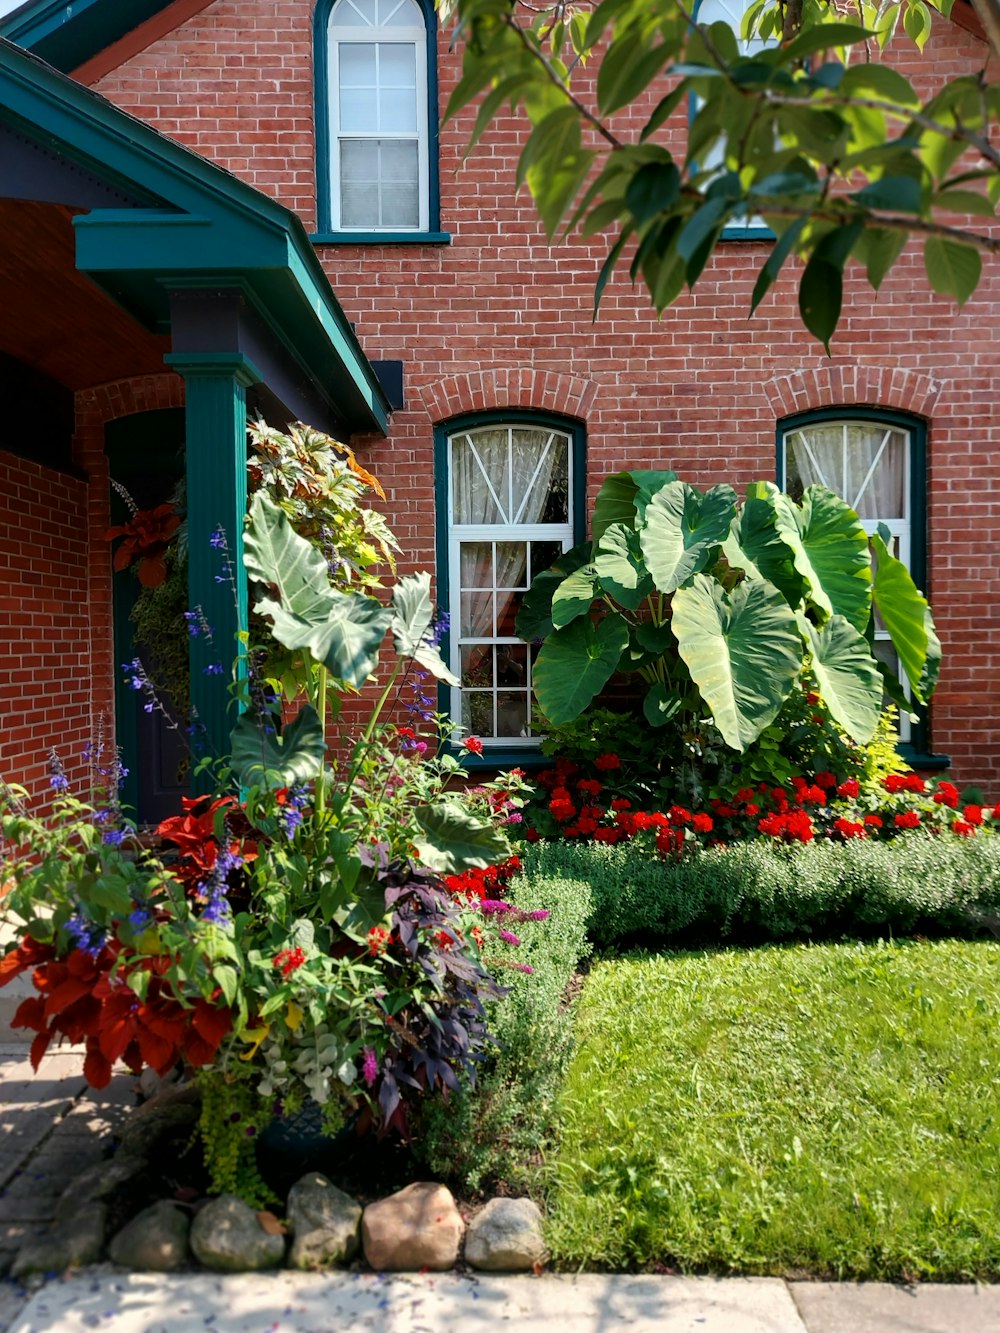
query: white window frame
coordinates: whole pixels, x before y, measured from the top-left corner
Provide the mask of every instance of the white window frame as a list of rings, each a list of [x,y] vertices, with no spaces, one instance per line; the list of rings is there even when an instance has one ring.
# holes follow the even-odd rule
[[[889,549],[907,568],[911,569],[913,432],[901,423],[846,415],[789,426],[781,431],[781,473],[787,490],[789,474],[789,442],[800,436],[821,482],[841,497],[854,509],[872,478],[891,435],[902,435],[905,442],[902,517],[859,519],[869,536],[881,525],[887,528],[892,538]],[[848,431],[850,427],[861,427],[873,433],[882,432],[881,448],[872,463],[860,489],[852,496],[846,494]],[[828,430],[832,427],[842,427],[842,443],[839,477],[827,477],[809,443],[808,432],[812,429]],[[898,721],[900,742],[909,742],[912,738],[911,724],[906,714],[901,712]],[[891,642],[889,632],[876,624],[874,635],[876,642]],[[912,692],[904,676],[902,684],[908,698]]]
[[[338,0],[331,9],[328,24],[328,107],[330,170],[330,216],[332,231],[369,232],[411,232],[415,234],[429,232],[429,138],[428,113],[427,28],[421,9],[422,24],[418,27],[335,23],[337,13],[350,6],[350,0]],[[365,131],[340,131],[339,89],[340,47],[351,44],[380,45],[413,45],[415,52],[415,83],[417,127],[416,132],[382,131],[376,127]],[[416,141],[418,153],[418,222],[407,226],[393,223],[346,227],[341,221],[341,143],[346,140],[374,140],[378,139]]]
[[[496,544],[508,542],[559,542],[563,553],[574,545],[574,437],[570,430],[545,423],[514,419],[487,423],[471,423],[448,432],[446,440],[447,492],[447,530],[450,642],[449,667],[460,681],[462,676],[462,648],[472,645],[524,645],[517,636],[463,636],[461,632],[461,546],[463,542],[494,543],[493,592],[496,597]],[[562,523],[518,523],[460,524],[455,521],[455,485],[454,446],[456,441],[474,438],[478,432],[492,432],[507,429],[509,448],[512,431],[532,429],[547,433],[549,447],[558,439],[565,441],[567,465],[567,520]],[[531,645],[527,646],[526,661],[527,734],[513,736],[479,735],[485,752],[501,753],[512,748],[537,748],[543,736],[531,733],[531,714],[533,691]],[[463,687],[450,687],[449,714],[459,724],[463,716]],[[498,708],[498,695],[512,691],[512,687],[500,686],[494,673],[492,686],[494,718]]]

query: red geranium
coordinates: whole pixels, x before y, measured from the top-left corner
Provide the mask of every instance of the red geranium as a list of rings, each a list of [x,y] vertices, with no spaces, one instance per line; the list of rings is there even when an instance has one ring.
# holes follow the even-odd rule
[[[605,753],[597,757],[594,762],[595,768],[603,772],[621,769],[621,759],[617,754],[611,753]]]

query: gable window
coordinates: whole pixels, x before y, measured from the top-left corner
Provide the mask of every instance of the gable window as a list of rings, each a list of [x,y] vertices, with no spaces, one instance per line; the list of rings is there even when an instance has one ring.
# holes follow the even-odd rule
[[[415,0],[334,0],[317,55],[317,103],[320,199],[319,232],[373,239],[428,236],[437,223],[436,163],[432,162],[432,146],[436,147],[437,95],[434,62],[435,27],[433,9]]]
[[[869,534],[883,523],[891,533],[893,553],[906,565],[919,589],[925,587],[925,426],[911,417],[866,409],[815,412],[779,424],[779,482],[797,500],[808,485],[819,482],[838,494],[856,511]],[[876,612],[874,633],[876,654],[895,671],[900,667],[888,633]],[[905,715],[899,717],[900,740],[905,747],[925,749],[924,739]]]
[[[449,613],[449,665],[462,684],[449,691],[448,712],[468,733],[479,737],[495,762],[516,750],[537,747],[539,737],[532,727],[532,671],[537,647],[521,642],[515,631],[515,616],[531,580],[578,541],[576,520],[583,507],[573,493],[583,484],[582,433],[579,428],[514,416],[509,419],[477,419],[467,424],[446,427],[438,441],[440,511],[438,597]]]

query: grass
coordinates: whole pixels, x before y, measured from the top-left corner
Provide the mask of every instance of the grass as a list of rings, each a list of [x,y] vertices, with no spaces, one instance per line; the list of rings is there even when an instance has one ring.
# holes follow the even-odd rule
[[[596,964],[578,1009],[578,1045],[556,1108],[561,1140],[551,1160],[548,1240],[561,1267],[630,1269],[671,1265],[682,1269],[863,1278],[988,1279],[1000,1276],[1000,943],[909,940],[902,943],[803,945],[680,955],[634,956]]]

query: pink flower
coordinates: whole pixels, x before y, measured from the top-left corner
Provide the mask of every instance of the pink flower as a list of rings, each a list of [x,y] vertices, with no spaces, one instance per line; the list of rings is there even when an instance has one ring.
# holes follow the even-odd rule
[[[378,1060],[374,1049],[370,1047],[365,1047],[363,1052],[364,1058],[363,1062],[362,1075],[367,1087],[372,1087],[378,1075]]]

